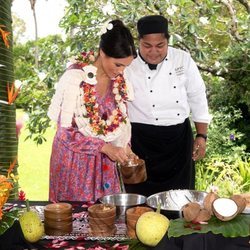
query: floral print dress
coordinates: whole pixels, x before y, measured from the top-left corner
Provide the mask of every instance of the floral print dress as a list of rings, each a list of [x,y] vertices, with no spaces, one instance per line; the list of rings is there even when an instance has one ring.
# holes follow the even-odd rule
[[[75,124],[67,128],[61,126],[60,122],[58,122],[58,128],[53,143],[50,164],[50,177],[49,200],[52,201],[95,201],[101,197],[109,194],[120,193],[121,189],[117,167],[115,162],[111,161],[108,157],[100,152],[100,151],[105,143],[102,139],[82,135]],[[115,102],[114,95],[110,89],[104,97],[101,97],[96,94],[96,99],[99,106],[99,114],[104,117],[111,114],[115,107]]]

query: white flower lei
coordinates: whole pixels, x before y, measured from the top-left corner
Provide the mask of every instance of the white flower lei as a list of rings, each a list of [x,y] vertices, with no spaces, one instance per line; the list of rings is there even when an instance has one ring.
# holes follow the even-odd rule
[[[99,138],[107,142],[113,141],[119,137],[124,130],[127,125],[128,121],[126,106],[126,102],[128,98],[127,93],[127,88],[126,83],[122,75],[117,76],[113,81],[113,87],[112,92],[114,95],[116,103],[116,108],[113,110],[111,115],[107,115],[106,119],[103,119],[99,114],[99,106],[96,100],[96,88],[95,90],[96,79],[95,77],[97,69],[94,65],[85,65],[81,68],[84,72],[84,80],[81,86],[80,92],[83,97],[81,100],[81,117],[76,117],[75,119],[78,125],[80,132],[87,136]],[[84,53],[84,57],[88,57],[88,53]]]

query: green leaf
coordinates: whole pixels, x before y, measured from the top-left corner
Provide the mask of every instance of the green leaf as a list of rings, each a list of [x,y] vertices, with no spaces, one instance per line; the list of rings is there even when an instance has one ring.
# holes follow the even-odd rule
[[[188,27],[189,32],[192,34],[196,32],[196,26],[192,24],[191,23]]]
[[[195,230],[191,228],[185,228],[184,225],[188,222],[186,222],[181,218],[182,219],[171,220],[170,225],[168,232],[168,237],[179,237],[183,235],[187,235],[195,233],[204,233],[211,232],[215,234],[221,234],[225,237],[246,237],[250,235],[249,227],[250,223],[250,215],[239,215],[230,221],[221,221],[217,219],[217,218],[213,216],[209,221],[207,225],[199,225],[201,226],[201,230]]]
[[[0,235],[1,235],[8,229],[12,226],[15,220],[17,220],[18,216],[18,210],[12,210],[14,211],[7,212],[3,214],[2,220],[0,220]]]

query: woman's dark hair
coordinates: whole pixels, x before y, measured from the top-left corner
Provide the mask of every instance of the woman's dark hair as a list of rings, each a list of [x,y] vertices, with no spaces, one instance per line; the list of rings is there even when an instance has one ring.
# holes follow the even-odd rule
[[[107,29],[106,33],[102,34],[101,37],[100,43],[100,47],[107,56],[115,58],[125,58],[131,56],[136,57],[137,55],[134,43],[134,40],[129,30],[123,23],[121,20],[114,20],[109,23],[112,23],[113,27],[109,30]]]

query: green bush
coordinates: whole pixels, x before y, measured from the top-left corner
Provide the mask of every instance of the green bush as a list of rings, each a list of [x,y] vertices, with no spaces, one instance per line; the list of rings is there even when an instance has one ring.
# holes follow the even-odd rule
[[[234,193],[250,192],[250,154],[246,152],[246,146],[242,142],[245,135],[234,129],[230,129],[229,124],[240,118],[241,114],[239,110],[229,110],[224,108],[219,111],[213,113],[213,119],[209,127],[207,147],[207,153],[204,159],[196,163],[196,190],[209,190],[211,186],[217,186],[219,189],[219,194],[223,196],[229,196]]]

